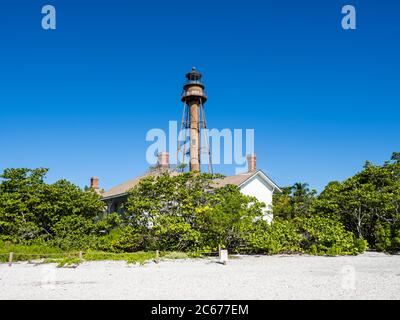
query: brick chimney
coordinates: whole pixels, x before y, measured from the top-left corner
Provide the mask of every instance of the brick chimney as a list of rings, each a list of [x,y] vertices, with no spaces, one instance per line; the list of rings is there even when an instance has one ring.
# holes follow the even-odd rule
[[[90,188],[94,189],[95,191],[99,191],[99,178],[97,177],[91,177],[90,182]]]
[[[249,154],[248,156],[247,154],[248,171],[248,173],[251,173],[256,171],[257,170],[256,163],[256,155],[254,154]]]
[[[165,152],[160,152],[158,155],[158,167],[161,169],[169,169],[169,153]]]

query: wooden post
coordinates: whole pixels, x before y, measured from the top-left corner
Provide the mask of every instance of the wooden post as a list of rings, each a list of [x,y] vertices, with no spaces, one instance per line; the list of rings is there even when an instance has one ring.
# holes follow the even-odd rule
[[[160,261],[159,250],[156,250],[156,261],[154,262],[159,263]]]
[[[11,267],[12,266],[13,258],[14,253],[12,252],[10,252],[9,257],[9,266]]]
[[[83,258],[83,253],[81,250],[79,253],[79,258],[82,262]]]
[[[219,254],[220,263],[226,265],[228,260],[228,250],[224,250],[220,249]]]

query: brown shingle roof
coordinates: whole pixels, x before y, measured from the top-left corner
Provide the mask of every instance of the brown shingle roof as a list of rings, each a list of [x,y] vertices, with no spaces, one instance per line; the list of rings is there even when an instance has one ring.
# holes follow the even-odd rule
[[[215,181],[215,185],[218,187],[222,187],[228,185],[234,185],[239,186],[255,174],[254,172],[252,173],[248,173],[231,176],[223,177],[225,178],[218,179]]]
[[[142,179],[149,176],[155,176],[161,173],[158,171],[153,172],[149,172],[143,175],[125,182],[113,188],[102,194],[103,198],[107,198],[119,196],[126,194],[128,190],[136,186],[140,181]],[[222,187],[230,184],[233,185],[239,186],[241,185],[250,178],[259,172],[254,172],[250,173],[247,173],[230,176],[215,180],[215,187]],[[180,174],[171,170],[170,174],[175,175]]]
[[[102,196],[103,198],[107,198],[116,196],[124,194],[130,189],[137,185],[142,178],[146,177],[146,175],[145,175],[138,177],[125,182],[112,188],[109,190],[103,193]]]
[[[129,190],[137,185],[140,181],[142,179],[146,177],[152,176],[156,176],[162,173],[159,171],[151,171],[143,175],[127,181],[114,187],[107,191],[102,194],[103,199],[106,198],[114,197],[119,196],[126,194]],[[171,176],[172,175],[178,174],[174,172],[170,172]]]

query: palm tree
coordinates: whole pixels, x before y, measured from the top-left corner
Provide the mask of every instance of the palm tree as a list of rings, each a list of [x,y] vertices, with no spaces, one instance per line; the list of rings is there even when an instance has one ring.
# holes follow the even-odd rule
[[[308,183],[304,183],[298,182],[292,186],[293,195],[294,197],[298,197],[300,198],[308,195],[310,191]]]
[[[313,201],[315,195],[315,191],[310,191],[308,183],[303,183],[297,182],[299,183],[295,183],[292,187],[293,210],[294,216],[308,214]]]

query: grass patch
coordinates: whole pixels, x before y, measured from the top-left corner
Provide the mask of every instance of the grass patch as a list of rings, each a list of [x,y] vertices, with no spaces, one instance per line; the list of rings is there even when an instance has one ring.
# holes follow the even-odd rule
[[[81,263],[82,262],[79,258],[79,251],[71,252],[66,252],[57,247],[52,247],[45,244],[25,245],[6,243],[0,241],[0,263],[7,263],[9,258],[9,253],[13,251],[13,262],[24,261],[43,260],[43,263],[57,263],[59,267],[66,267]],[[156,259],[156,252],[152,251],[146,252],[142,251],[131,253],[115,253],[100,251],[95,251],[89,250],[83,254],[83,261],[125,261],[129,264],[137,263],[142,264]],[[160,252],[160,259],[184,259],[201,257],[201,254],[195,253],[173,252]]]
[[[202,258],[205,256],[201,253],[195,252],[191,252],[187,253],[188,257],[191,258]]]
[[[141,251],[132,253],[112,253],[97,251],[89,251],[84,254],[83,258],[87,261],[105,261],[109,260],[114,261],[125,261],[128,263],[137,263],[144,264],[146,261],[153,260],[156,258],[155,252],[145,252]]]
[[[47,258],[43,260],[43,263],[56,263],[58,264],[61,260],[65,259],[61,257],[62,258]]]
[[[66,253],[59,248],[49,246],[44,244],[28,245],[22,245],[7,243],[0,242],[0,262],[8,262],[10,252],[14,252],[13,258],[13,262],[18,261],[28,261],[46,258],[50,256],[53,258],[60,258],[65,257]]]
[[[143,264],[148,261],[156,259],[156,253],[153,251],[146,252],[142,251],[131,253],[111,253],[99,251],[89,251],[83,255],[84,260],[89,261],[105,261],[109,260],[120,261],[125,261],[130,264],[137,263]],[[160,258],[169,259],[180,259],[197,258],[202,256],[196,253],[172,252],[160,252]]]
[[[57,267],[71,267],[77,265],[78,265],[82,262],[79,258],[75,257],[72,258],[68,257],[69,258],[64,258],[59,261]]]
[[[41,263],[57,263],[57,267],[61,268],[62,267],[71,267],[77,265],[78,265],[84,261],[80,260],[78,257],[74,257],[68,256],[70,257],[56,258],[47,258]]]
[[[146,262],[150,260],[154,260],[156,257],[156,256],[155,252],[135,252],[137,253],[132,253],[127,260],[126,260],[128,264],[131,264],[138,263],[142,265]]]
[[[167,252],[163,253],[159,256],[165,259],[188,259],[189,257],[190,256],[186,253],[182,252]]]

